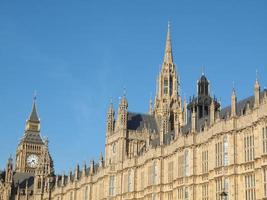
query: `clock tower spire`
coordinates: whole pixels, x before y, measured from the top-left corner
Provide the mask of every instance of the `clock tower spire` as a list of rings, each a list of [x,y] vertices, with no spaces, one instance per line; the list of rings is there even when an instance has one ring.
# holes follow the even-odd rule
[[[23,172],[30,173],[34,174],[40,161],[40,157],[42,153],[42,150],[45,144],[40,134],[40,120],[37,112],[36,99],[36,95],[33,100],[33,103],[31,112],[27,120],[26,121],[25,130],[23,136],[20,141],[17,148],[16,155],[16,172]]]

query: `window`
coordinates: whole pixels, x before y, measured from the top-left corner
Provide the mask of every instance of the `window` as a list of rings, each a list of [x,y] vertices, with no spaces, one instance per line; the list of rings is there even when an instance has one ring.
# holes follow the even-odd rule
[[[156,200],[157,198],[156,194],[154,192],[152,195],[152,199],[151,197],[152,200]]]
[[[185,167],[184,170],[185,168],[184,173],[185,176],[189,176],[189,151],[187,148],[184,153],[184,165]]]
[[[224,166],[228,165],[228,142],[227,137],[224,137],[223,142],[223,162]]]
[[[263,176],[264,190],[264,197],[267,197],[267,168],[264,168],[263,171],[263,175],[264,177]]]
[[[187,200],[189,199],[189,196],[188,187],[185,187],[184,192],[184,199]]]
[[[227,195],[228,196],[224,197],[224,200],[228,200],[229,194],[229,180],[230,179],[226,178],[224,180],[224,185],[223,189],[224,191]]]
[[[166,77],[164,80],[164,94],[168,94],[168,79]]]
[[[215,180],[216,188],[216,200],[221,200],[221,195],[223,187],[222,182],[222,178],[219,178]]]
[[[73,192],[71,191],[70,193],[69,200],[73,200]]]
[[[215,154],[216,160],[215,158],[216,163],[216,167],[221,167],[223,163],[222,156],[223,151],[221,150],[223,150],[223,146],[221,140],[219,143],[218,141],[215,145]]]
[[[256,199],[255,192],[255,175],[253,174],[247,174],[249,175],[245,175],[245,200],[254,200]]]
[[[169,162],[171,163],[168,163],[168,181],[169,183],[173,181],[173,162]]]
[[[208,173],[208,150],[206,150],[202,152],[202,173],[205,174],[203,173]]]
[[[173,81],[171,76],[170,78],[170,95],[172,95],[173,91]]]
[[[178,187],[177,194],[178,200],[182,200],[183,198],[183,189],[181,186],[179,189]]]
[[[168,192],[167,195],[167,200],[173,200],[173,195],[172,191],[170,192]]]
[[[204,184],[202,186],[202,200],[208,200],[208,183]]]
[[[144,172],[142,170],[141,175],[141,179],[140,177],[141,182],[140,187],[141,185],[141,190],[145,189],[144,188]]]
[[[84,192],[84,200],[88,200],[88,186],[86,186]]]
[[[128,192],[131,192],[132,190],[132,174],[130,170],[128,173]]]
[[[246,136],[245,134],[244,141],[244,148],[245,162],[253,161],[254,159],[254,136],[251,134],[247,134]]]
[[[114,196],[115,194],[115,177],[113,174],[111,177],[110,175],[109,184],[109,194],[110,196]]]
[[[180,178],[184,176],[184,167],[183,169],[184,165],[184,155],[179,155],[178,160],[178,177]]]
[[[265,128],[262,128],[262,134],[263,148],[263,154],[267,154],[267,127],[263,127]]]

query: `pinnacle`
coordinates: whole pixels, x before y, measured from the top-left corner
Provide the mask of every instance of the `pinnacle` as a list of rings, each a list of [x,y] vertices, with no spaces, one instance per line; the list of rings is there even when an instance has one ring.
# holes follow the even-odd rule
[[[29,121],[34,122],[40,122],[37,112],[36,105],[36,97],[34,97],[33,105],[31,113],[29,119]]]
[[[164,63],[173,63],[172,47],[171,44],[171,29],[170,22],[168,22],[167,36],[166,41],[165,52],[164,59]]]

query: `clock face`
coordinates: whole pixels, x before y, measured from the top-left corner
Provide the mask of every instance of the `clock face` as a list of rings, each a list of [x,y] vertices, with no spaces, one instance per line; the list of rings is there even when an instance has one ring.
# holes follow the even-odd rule
[[[27,159],[27,165],[32,168],[36,168],[38,163],[38,156],[34,154],[32,154],[28,156]]]

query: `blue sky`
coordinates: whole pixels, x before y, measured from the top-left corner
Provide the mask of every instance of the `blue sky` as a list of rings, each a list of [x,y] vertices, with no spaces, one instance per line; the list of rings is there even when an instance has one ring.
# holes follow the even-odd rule
[[[22,136],[26,119],[31,111],[33,94],[37,89],[38,97],[37,101],[38,111],[41,119],[42,135],[48,137],[50,141],[50,151],[53,156],[56,172],[60,173],[74,168],[77,163],[89,162],[91,158],[98,159],[100,151],[104,152],[106,112],[111,96],[117,108],[119,96],[123,94],[123,88],[126,87],[129,104],[129,110],[139,112],[147,112],[150,93],[154,96],[156,79],[163,57],[168,19],[171,21],[174,59],[181,78],[182,90],[182,96],[188,97],[196,93],[196,82],[201,74],[201,68],[205,65],[205,72],[211,83],[213,94],[222,99],[223,106],[229,105],[232,86],[234,80],[239,100],[252,94],[256,68],[259,70],[259,78],[263,89],[267,84],[267,11],[267,0],[222,1],[192,0],[157,1],[153,0],[112,1],[53,1],[9,1],[1,0],[0,5],[0,143],[0,168],[4,168],[8,156],[15,153],[18,142]]]

